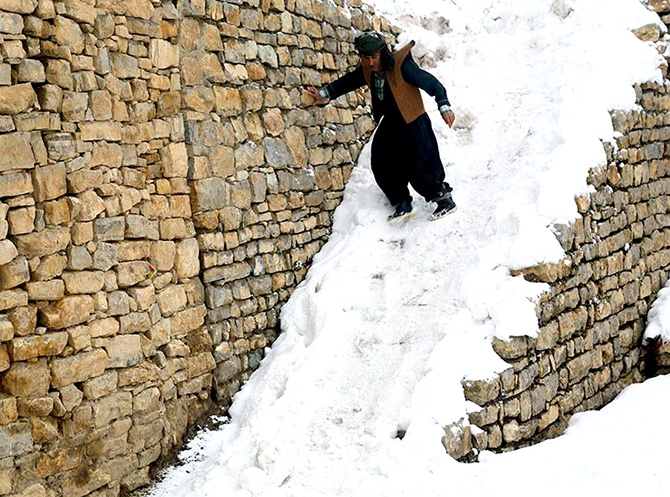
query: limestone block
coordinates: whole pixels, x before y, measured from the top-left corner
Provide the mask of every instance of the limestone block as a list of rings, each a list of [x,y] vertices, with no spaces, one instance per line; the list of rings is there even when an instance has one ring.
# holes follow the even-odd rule
[[[92,6],[79,0],[64,0],[65,15],[79,22],[87,23],[92,26],[94,25],[97,17],[96,9]]]
[[[239,115],[242,111],[242,98],[239,90],[235,88],[231,88],[216,86],[214,88],[214,108],[217,114],[225,116],[234,116]]]
[[[104,273],[100,271],[76,271],[74,272],[64,272],[61,276],[65,284],[65,288],[68,294],[92,294],[102,290],[104,283]]]
[[[445,434],[442,439],[442,443],[449,455],[453,458],[458,460],[468,455],[472,449],[472,437],[470,425],[463,418],[461,420],[446,427],[444,429]]]
[[[21,169],[32,169],[35,164],[35,158],[31,143],[31,137],[30,133],[24,132],[14,132],[0,135],[0,148],[3,152],[0,156],[0,173],[6,171]],[[2,110],[2,88],[0,88],[0,114],[9,112]],[[20,94],[13,94],[9,97],[12,99],[20,98]],[[11,87],[13,90],[21,85],[16,85]],[[19,180],[15,178],[14,181]]]
[[[179,46],[173,44],[166,40],[158,39],[152,39],[149,48],[149,56],[154,67],[158,69],[166,69],[170,67],[179,67],[180,55]]]
[[[95,237],[99,241],[119,241],[124,239],[125,231],[125,219],[121,215],[116,217],[97,219],[94,222]]]
[[[95,400],[111,394],[117,390],[118,386],[118,372],[111,370],[113,371],[108,371],[98,377],[90,379],[84,383],[84,396],[90,400]]]
[[[300,129],[296,127],[291,127],[286,130],[285,135],[286,142],[293,159],[292,163],[302,168],[307,167],[309,156],[309,152],[307,148],[304,132]]]
[[[3,394],[0,394],[0,425],[6,425],[15,421],[18,419],[17,402],[16,398],[7,396]]]
[[[175,268],[179,279],[195,277],[200,273],[199,246],[197,240],[193,238],[181,241],[177,244],[176,249]]]
[[[10,40],[5,40],[3,44],[0,48],[5,61],[9,62],[11,64],[18,64],[23,59],[27,56],[22,40],[18,39],[8,39]]]
[[[63,495],[74,496],[86,496],[91,494],[96,490],[110,483],[111,477],[109,473],[101,469],[96,469],[87,471],[87,478],[83,480],[80,476],[75,476],[64,479],[62,483],[62,489]]]
[[[117,52],[111,52],[110,55],[111,68],[114,75],[120,79],[131,78],[140,78],[140,71],[138,59],[129,55]]]
[[[658,13],[661,13],[670,11],[670,0],[645,0],[644,3],[654,11]]]
[[[145,312],[134,312],[119,318],[120,324],[119,332],[122,334],[145,332],[149,330],[152,325],[149,313]]]
[[[36,257],[42,257],[53,254],[65,249],[70,241],[70,233],[68,228],[54,228],[52,229],[46,229],[39,232],[22,235],[16,237],[16,245],[20,253],[29,258]]]
[[[119,288],[126,288],[137,284],[147,279],[151,270],[149,264],[145,261],[132,261],[118,264],[117,269],[117,280]]]
[[[132,393],[128,392],[117,392],[97,400],[93,405],[93,420],[95,428],[103,427],[108,425],[115,420],[132,415]]]
[[[24,194],[33,192],[33,187],[30,175],[26,172],[16,172],[14,173],[9,173],[0,175],[0,197],[7,197],[18,196]]]
[[[46,81],[46,75],[44,66],[40,61],[32,59],[25,59],[18,65],[17,76],[17,81],[22,82],[41,83]]]
[[[172,338],[171,334],[170,321],[169,319],[161,319],[150,328],[147,333],[147,336],[151,342],[155,347],[159,347],[164,345],[170,342]]]
[[[169,316],[180,310],[185,308],[188,302],[186,293],[182,285],[172,285],[158,292],[156,300],[163,316]]]
[[[71,218],[71,212],[70,207],[71,203],[68,199],[63,197],[56,200],[45,202],[43,205],[43,221],[48,225],[62,225],[67,223]]]
[[[57,198],[67,193],[66,172],[65,166],[62,162],[51,166],[45,166],[36,168],[33,173],[33,181],[35,188],[35,199],[40,202]]]
[[[285,141],[281,139],[268,137],[263,140],[263,148],[264,146],[266,160],[269,165],[279,168],[294,164],[293,158]]]
[[[55,403],[52,395],[33,398],[18,398],[18,410],[19,416],[23,418],[38,417],[43,417],[51,415],[55,408]]]
[[[199,212],[204,211],[222,209],[229,201],[230,196],[228,184],[221,178],[214,177],[200,180],[193,183],[192,196],[192,207],[194,212]]]
[[[4,342],[8,341],[12,339],[14,335],[14,327],[11,321],[5,316],[0,316],[0,342]]]
[[[52,454],[41,454],[36,465],[37,473],[43,478],[59,473],[81,467],[83,463],[84,457],[82,446],[72,449],[63,449],[56,451]]]
[[[131,300],[127,293],[123,291],[114,291],[109,293],[107,297],[108,301],[108,314],[114,316],[124,315],[130,313],[130,306]]]
[[[11,364],[7,347],[5,344],[0,344],[0,373],[9,369]]]
[[[70,328],[67,330],[68,336],[68,345],[72,347],[75,352],[85,349],[89,348],[91,345],[91,335],[90,328],[85,325],[81,325]]]
[[[587,375],[591,367],[591,353],[585,353],[578,356],[567,363],[567,368],[569,372],[569,381],[571,385],[576,383]]]
[[[162,163],[162,171],[164,176],[168,178],[177,177],[186,178],[188,173],[188,157],[185,143],[181,142],[179,143],[172,143],[160,150],[160,154]]]
[[[76,246],[70,245],[67,250],[68,256],[68,261],[67,268],[76,271],[78,271],[92,267],[93,259],[87,248],[84,246]]]
[[[21,256],[14,259],[10,262],[1,266],[0,267],[0,290],[5,290],[16,287],[30,280],[30,273],[27,260],[25,257]]]
[[[51,329],[60,329],[70,327],[87,321],[89,317],[95,310],[94,300],[91,296],[67,296],[60,300],[39,310],[39,322]]]
[[[161,394],[159,389],[155,387],[151,387],[135,395],[133,402],[133,411],[136,412],[159,411],[160,407],[160,398]]]
[[[104,140],[116,142],[121,141],[123,123],[114,121],[102,121],[100,122],[88,122],[79,124],[81,132],[81,140],[86,141],[99,141]]]
[[[127,0],[123,2],[122,9],[119,13],[130,17],[134,17],[146,20],[150,20],[155,12],[154,6],[150,0]]]
[[[4,240],[0,240],[0,266],[7,264],[13,260],[18,256],[18,251],[13,243],[10,240],[6,239]]]
[[[177,338],[185,335],[203,325],[205,316],[207,312],[204,304],[178,312],[170,317],[170,328],[172,336]]]
[[[23,33],[24,27],[24,22],[22,16],[12,13],[0,12],[0,33],[12,35],[19,35]]]
[[[50,159],[57,160],[63,160],[75,157],[76,151],[74,140],[71,134],[67,133],[54,133],[45,137],[48,156]]]
[[[8,86],[12,84],[11,65],[4,63],[0,63],[0,85],[4,86]]]
[[[127,368],[139,364],[143,358],[140,335],[120,335],[106,341],[104,347],[109,358],[107,368]]]
[[[63,92],[63,100],[61,107],[63,114],[63,118],[68,121],[77,122],[86,120],[86,112],[88,109],[88,94],[74,91]]]
[[[30,424],[26,421],[20,420],[19,421],[0,427],[0,459],[20,456],[30,451],[33,447],[33,443]]]
[[[169,197],[169,205],[171,217],[191,218],[192,214],[190,202],[190,197],[187,195],[173,195]]]
[[[34,333],[36,328],[37,318],[37,311],[34,306],[26,307],[15,307],[8,312],[7,317],[12,324],[14,329],[14,336],[26,336]]]
[[[122,146],[116,143],[97,143],[91,154],[90,168],[91,167],[102,165],[114,168],[122,167],[123,159],[123,151]]]
[[[265,151],[264,147],[260,147],[253,142],[246,142],[235,149],[235,165],[238,170],[250,169],[256,166],[264,165],[265,160]]]
[[[65,358],[55,359],[52,366],[52,385],[57,388],[61,388],[76,383],[84,382],[90,379],[101,375],[104,371],[106,367],[108,359],[105,350],[97,349],[89,352],[85,352]]]
[[[12,364],[8,371],[5,372],[2,379],[2,385],[6,392],[18,397],[44,397],[48,393],[51,378],[46,360],[40,360],[32,363],[20,362],[16,362]]]
[[[233,206],[239,209],[244,210],[249,209],[251,205],[251,191],[248,181],[239,181],[232,185],[231,190],[231,202]]]
[[[13,235],[18,235],[30,233],[35,230],[36,209],[33,205],[28,207],[15,209],[10,210],[7,217],[9,232]]]
[[[213,268],[205,271],[203,277],[203,282],[208,283],[215,281],[220,281],[222,280],[228,282],[248,277],[251,273],[251,268],[249,264],[245,262],[239,262],[221,267]]]
[[[159,237],[157,222],[153,222],[144,216],[130,214],[126,218],[126,224],[125,233],[127,238],[147,238],[153,240],[157,240]]]
[[[66,60],[56,59],[51,59],[47,61],[45,72],[46,81],[52,85],[51,93],[55,93],[57,88],[61,91],[59,92],[61,100],[62,100],[64,96],[63,89],[68,90],[72,88],[72,73],[70,64]]]
[[[216,362],[210,352],[204,352],[188,358],[187,363],[188,378],[196,378],[212,371],[216,368]]]
[[[105,318],[103,319],[97,319],[91,322],[89,326],[90,332],[92,338],[106,337],[115,335],[119,330],[119,322],[114,318]]]
[[[80,170],[72,172],[67,175],[67,188],[68,192],[77,194],[92,189],[102,186],[104,180],[102,171],[97,169],[80,169]]]
[[[30,0],[0,0],[0,10],[21,14],[30,14],[35,11],[36,6],[37,2]]]
[[[493,348],[500,357],[508,361],[520,358],[525,355],[528,348],[528,341],[527,337],[521,336],[510,337],[510,340],[505,341],[497,338],[493,338]]]
[[[9,351],[13,361],[22,361],[34,359],[40,357],[56,356],[60,354],[67,344],[68,338],[68,334],[64,332],[58,332],[56,333],[48,333],[44,335],[36,336],[14,338],[9,345]]]
[[[500,383],[498,378],[491,380],[464,380],[462,383],[466,399],[471,401],[481,406],[498,399],[500,392]]]
[[[32,277],[33,281],[45,281],[60,276],[67,265],[68,259],[66,256],[59,254],[53,254],[42,258],[38,267],[33,270]]]
[[[58,45],[62,46],[69,47],[73,54],[78,54],[84,50],[85,42],[83,31],[77,22],[62,16],[57,16],[54,21],[55,33],[55,40]]]

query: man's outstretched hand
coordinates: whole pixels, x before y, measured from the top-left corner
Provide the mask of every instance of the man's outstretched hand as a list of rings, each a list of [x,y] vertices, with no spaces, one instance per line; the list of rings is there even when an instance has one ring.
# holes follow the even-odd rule
[[[323,105],[327,102],[321,97],[319,90],[312,86],[306,88],[306,90],[308,94],[312,99],[313,100],[312,104],[315,105]]]
[[[451,128],[452,128],[455,121],[455,114],[452,112],[447,112],[449,113],[442,114],[443,119],[447,125]]]

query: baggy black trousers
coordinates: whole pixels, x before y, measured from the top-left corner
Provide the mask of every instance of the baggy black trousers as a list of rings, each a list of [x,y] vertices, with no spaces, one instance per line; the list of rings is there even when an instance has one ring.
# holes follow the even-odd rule
[[[381,121],[374,136],[371,148],[371,168],[377,184],[394,206],[410,196],[408,184],[428,201],[436,197],[445,179],[444,169],[439,153],[437,141],[428,115],[425,113],[407,125],[399,114],[386,115]]]

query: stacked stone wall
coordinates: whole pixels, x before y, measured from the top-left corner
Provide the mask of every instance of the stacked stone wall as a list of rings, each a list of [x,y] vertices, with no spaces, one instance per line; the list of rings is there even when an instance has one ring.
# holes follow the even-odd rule
[[[151,466],[181,443],[188,427],[211,409],[213,399],[225,406],[277,335],[279,308],[303,276],[313,256],[325,242],[349,172],[373,126],[358,92],[325,108],[307,108],[303,87],[323,84],[355,63],[351,41],[356,30],[390,28],[357,0],[188,0],[0,0],[0,496],[116,496],[149,483]]]
[[[571,226],[556,226],[557,236],[566,252],[566,258],[558,264],[544,264],[512,272],[515,276],[550,284],[550,290],[543,294],[537,308],[540,330],[537,337],[516,336],[507,341],[494,339],[493,347],[497,354],[509,364],[509,368],[492,380],[468,380],[463,382],[465,397],[482,408],[469,414],[469,424],[464,420],[446,429],[443,442],[449,453],[458,459],[471,460],[481,450],[505,451],[525,446],[562,434],[572,414],[603,407],[627,386],[656,373],[658,366],[666,363],[668,346],[663,343],[649,349],[643,340],[647,314],[657,293],[666,283],[670,269],[670,102],[670,81],[666,79],[661,83],[648,83],[635,87],[639,111],[612,112],[612,120],[617,137],[614,144],[604,143],[607,165],[590,170],[588,181],[594,192],[575,198],[580,217]],[[635,31],[638,37],[651,43],[659,42],[659,52],[665,53],[658,26],[650,25]],[[663,2],[669,12],[670,4]]]

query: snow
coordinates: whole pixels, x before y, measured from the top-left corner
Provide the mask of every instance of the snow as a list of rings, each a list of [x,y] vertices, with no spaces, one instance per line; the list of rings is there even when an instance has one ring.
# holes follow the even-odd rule
[[[547,286],[511,277],[509,270],[547,261],[558,262],[565,256],[554,234],[555,223],[570,223],[577,215],[574,196],[588,191],[587,170],[606,161],[601,142],[615,138],[609,115],[611,109],[636,109],[634,83],[661,79],[658,50],[634,37],[630,29],[661,21],[636,0],[375,0],[369,3],[404,29],[398,45],[416,40],[415,57],[446,85],[457,119],[455,129],[446,128],[429,97],[426,101],[459,211],[439,221],[427,222],[432,207],[415,194],[415,216],[400,227],[386,222],[390,207],[371,176],[369,147],[365,148],[346,188],[344,200],[336,212],[332,236],[312,264],[306,278],[281,311],[282,333],[254,374],[235,398],[228,422],[195,438],[182,456],[183,464],[168,471],[150,491],[151,497],[187,497],[414,496],[418,495],[505,496],[626,493],[663,495],[670,490],[670,463],[664,453],[670,439],[663,420],[670,407],[670,377],[658,377],[630,387],[603,410],[575,415],[566,433],[554,440],[506,454],[482,453],[478,464],[460,464],[447,456],[441,444],[443,426],[465,419],[473,406],[463,398],[461,380],[488,378],[507,367],[491,350],[491,338],[538,333],[534,304]],[[670,288],[662,291],[650,314],[650,332],[670,339]]]

